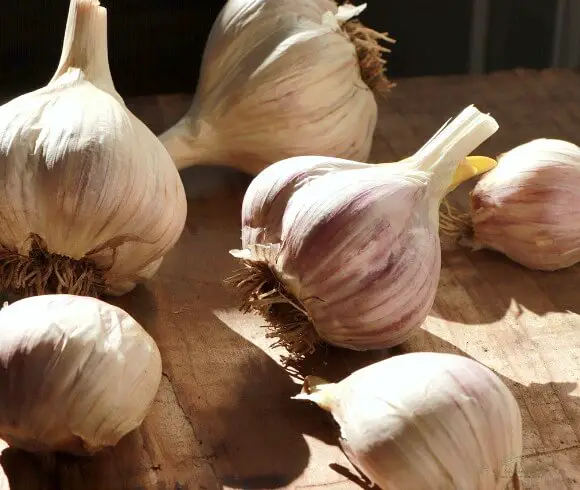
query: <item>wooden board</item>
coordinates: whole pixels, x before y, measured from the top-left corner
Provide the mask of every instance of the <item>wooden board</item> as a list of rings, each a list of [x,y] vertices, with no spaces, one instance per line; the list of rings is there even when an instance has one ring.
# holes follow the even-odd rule
[[[190,196],[187,226],[176,248],[168,255],[158,275],[145,286],[115,302],[136,317],[158,342],[164,361],[164,376],[156,401],[142,428],[127,436],[118,446],[91,459],[38,458],[7,447],[0,456],[2,490],[155,490],[311,488],[340,489],[362,488],[355,472],[336,445],[337,430],[328,415],[310,404],[290,400],[300,386],[278,363],[279,350],[270,349],[259,318],[238,313],[235,298],[220,282],[236,267],[227,250],[239,246],[239,210],[248,177],[225,169],[196,168],[182,172]],[[580,489],[580,268],[553,273],[532,273],[491,252],[474,253],[445,245],[439,291],[433,312],[423,328],[397,352],[419,350],[454,352],[473,357],[495,370],[512,389],[522,408],[525,432],[524,489]],[[491,156],[537,136],[560,137],[580,143],[580,76],[571,72],[540,72],[524,71],[477,77],[403,79],[383,107],[373,158],[384,162],[411,154],[446,120],[471,103],[494,114],[502,129],[480,151]],[[306,371],[338,381],[354,370],[386,356],[389,352],[357,353],[327,347],[307,362]],[[178,95],[129,101],[136,113],[158,132],[170,124],[186,109],[190,97]],[[458,198],[465,199],[468,186],[457,191]]]

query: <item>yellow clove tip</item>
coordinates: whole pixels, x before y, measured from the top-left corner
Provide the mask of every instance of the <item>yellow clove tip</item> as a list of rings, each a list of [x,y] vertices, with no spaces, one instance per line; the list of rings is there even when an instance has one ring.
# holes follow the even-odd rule
[[[493,158],[482,156],[469,156],[460,163],[454,175],[453,180],[448,192],[450,192],[461,184],[492,169],[497,165],[497,161]]]

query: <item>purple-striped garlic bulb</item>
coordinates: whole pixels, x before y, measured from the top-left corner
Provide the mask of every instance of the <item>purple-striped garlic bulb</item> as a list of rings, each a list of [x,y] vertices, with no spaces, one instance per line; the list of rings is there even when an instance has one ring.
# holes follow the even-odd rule
[[[453,182],[454,173],[462,160],[498,129],[497,121],[470,105],[455,119],[441,128],[434,137],[410,158],[400,162],[374,165],[333,158],[310,156],[287,159],[270,166],[256,177],[247,190],[242,207],[242,249],[230,251],[244,266],[230,281],[243,292],[243,310],[262,313],[274,331],[270,334],[293,355],[298,356],[311,352],[319,341],[355,350],[381,349],[401,343],[425,320],[433,303],[440,272],[440,246],[438,232],[438,215],[440,202]]]
[[[536,139],[515,148],[499,156],[497,166],[480,180],[471,194],[471,210],[467,217],[473,248],[487,248],[501,252],[514,261],[528,268],[549,271],[565,268],[580,262],[580,225],[576,225],[575,215],[580,209],[580,178],[580,147],[570,142],[552,139]]]

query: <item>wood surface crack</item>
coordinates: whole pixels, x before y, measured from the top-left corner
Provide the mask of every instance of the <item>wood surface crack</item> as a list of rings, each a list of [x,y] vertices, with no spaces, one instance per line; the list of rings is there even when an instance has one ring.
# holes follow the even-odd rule
[[[574,445],[561,448],[553,449],[545,451],[540,451],[528,454],[521,456],[524,458],[532,458],[540,456],[549,455],[550,455],[563,452],[570,450],[576,449],[580,449],[580,444],[576,444]]]
[[[191,429],[192,434],[197,444],[201,448],[205,447],[199,437],[192,421],[180,399],[173,385],[171,376],[167,372],[162,372],[162,376],[166,378],[179,408]],[[216,458],[215,453],[209,453],[211,454],[201,456],[199,459],[203,460],[209,467],[215,479],[215,481],[221,485],[221,480],[218,475],[213,462]]]

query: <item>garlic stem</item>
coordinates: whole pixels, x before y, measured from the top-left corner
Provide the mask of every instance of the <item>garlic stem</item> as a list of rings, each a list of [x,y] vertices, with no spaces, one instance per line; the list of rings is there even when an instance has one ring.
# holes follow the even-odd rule
[[[452,184],[456,170],[465,157],[473,151],[499,129],[497,122],[490,115],[481,113],[475,106],[471,105],[465,109],[453,120],[444,124],[432,138],[416,152],[412,159],[416,169],[433,173],[434,177],[431,181],[435,197],[442,199]]]
[[[58,67],[50,83],[54,82],[65,73],[72,69],[78,69],[83,73],[85,78],[98,88],[120,99],[116,91],[110,70],[108,56],[107,29],[107,10],[100,6],[99,0],[71,0],[67,21],[61,56]]]

